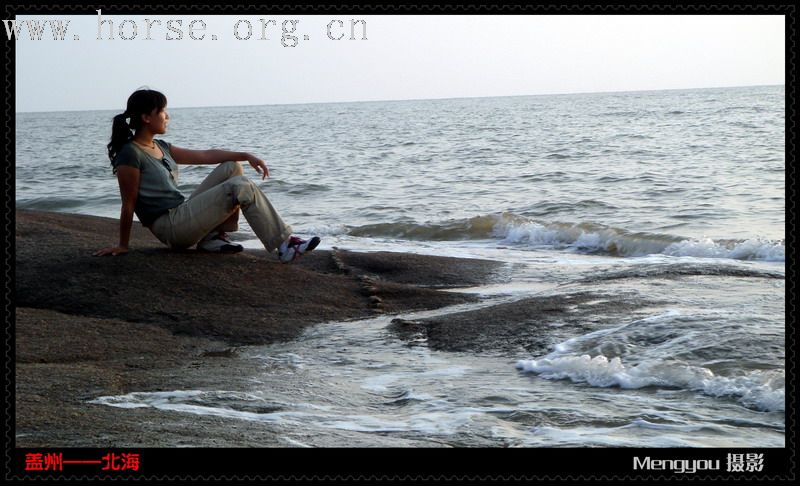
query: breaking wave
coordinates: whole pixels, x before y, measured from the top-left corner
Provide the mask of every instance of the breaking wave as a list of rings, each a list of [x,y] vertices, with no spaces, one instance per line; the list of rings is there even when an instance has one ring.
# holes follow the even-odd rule
[[[632,389],[650,387],[687,389],[718,397],[728,396],[734,397],[745,406],[764,411],[785,411],[785,370],[755,370],[741,376],[731,377],[717,376],[710,370],[703,367],[665,361],[653,361],[627,367],[618,356],[610,359],[602,355],[595,356],[583,355],[559,357],[548,359],[519,361],[516,366],[522,371],[533,372],[546,379],[569,379],[577,384],[582,382],[597,387],[618,387]]]
[[[584,383],[596,387],[619,387],[624,389],[655,388],[670,388],[700,392],[709,396],[734,398],[746,407],[762,411],[785,411],[785,369],[740,369],[730,376],[718,375],[703,362],[690,362],[679,358],[699,349],[704,349],[718,341],[718,334],[723,328],[719,324],[711,325],[704,319],[694,319],[675,310],[669,310],[663,313],[637,320],[615,328],[603,329],[572,338],[555,346],[553,351],[542,359],[521,360],[516,363],[516,368],[524,372],[536,373],[545,380],[570,380],[575,383]],[[734,360],[753,361],[742,353],[727,355],[721,350],[719,355]],[[742,336],[739,348],[747,348],[748,338]],[[733,327],[724,331],[735,338]]]
[[[635,232],[593,223],[543,223],[510,213],[502,213],[449,221],[424,224],[414,223],[383,223],[340,229],[351,236],[366,237],[388,237],[413,240],[434,241],[497,239],[503,244],[532,248],[549,247],[588,253],[600,253],[625,257],[641,256],[657,254],[706,258],[719,258],[781,262],[785,260],[784,240],[775,241],[756,238],[744,240],[731,239],[721,240],[688,238],[666,234]]]

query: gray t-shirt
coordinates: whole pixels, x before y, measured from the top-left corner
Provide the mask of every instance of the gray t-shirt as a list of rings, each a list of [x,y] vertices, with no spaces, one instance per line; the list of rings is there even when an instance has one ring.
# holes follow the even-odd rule
[[[150,226],[153,222],[170,209],[178,206],[184,202],[185,198],[178,189],[177,183],[178,173],[178,166],[171,154],[170,144],[161,140],[154,140],[159,146],[165,157],[160,160],[148,153],[131,141],[127,143],[120,149],[113,162],[114,169],[121,165],[131,166],[140,170],[140,178],[138,194],[134,212],[144,226]]]

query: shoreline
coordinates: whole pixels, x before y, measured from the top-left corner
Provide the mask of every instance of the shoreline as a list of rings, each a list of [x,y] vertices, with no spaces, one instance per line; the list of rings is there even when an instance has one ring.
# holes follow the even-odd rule
[[[23,210],[16,211],[15,340],[15,430],[17,447],[251,447],[290,446],[267,424],[242,424],[241,420],[181,414],[153,409],[125,409],[86,403],[99,396],[145,391],[205,389],[246,390],[247,378],[259,372],[257,363],[238,358],[237,346],[266,344],[293,339],[306,327],[325,322],[354,320],[376,315],[435,308],[478,300],[478,296],[443,290],[495,282],[502,262],[382,252],[358,253],[340,250],[317,250],[293,264],[283,265],[263,250],[224,255],[168,250],[137,222],[133,225],[130,251],[125,257],[92,257],[92,253],[116,237],[118,220],[91,216]]]

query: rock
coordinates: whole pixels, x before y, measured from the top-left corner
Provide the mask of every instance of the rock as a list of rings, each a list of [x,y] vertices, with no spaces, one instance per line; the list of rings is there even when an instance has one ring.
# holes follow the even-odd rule
[[[370,314],[360,282],[331,266],[331,252],[316,250],[292,265],[281,265],[275,256],[263,250],[248,250],[238,254],[217,255],[188,250],[170,251],[137,223],[133,227],[130,253],[122,257],[93,257],[93,252],[117,240],[118,223],[115,219],[47,212],[18,211],[16,221],[17,272],[15,286],[18,307],[44,308],[67,314],[154,324],[177,334],[210,338],[233,344],[261,344],[295,337],[304,326],[319,322],[365,317]],[[460,266],[467,285],[479,274],[487,278],[496,266],[495,262],[386,253],[361,257],[354,253],[338,251],[359,266],[365,261],[385,269],[401,266],[405,269],[399,273],[402,299],[383,298],[394,311],[406,309],[409,295],[415,300],[413,308],[433,308],[471,300],[472,296],[441,292],[418,287],[436,282],[429,268]],[[395,264],[409,259],[416,263]],[[414,273],[419,275],[418,282],[412,282]]]
[[[21,210],[15,213],[15,324],[15,429],[17,447],[258,447],[283,446],[282,435],[266,424],[235,428],[236,419],[180,414],[148,408],[124,409],[87,403],[98,396],[152,391],[205,389],[246,390],[252,385],[247,379],[262,372],[259,363],[239,357],[234,347],[243,344],[264,344],[297,336],[305,326],[410,309],[426,309],[476,300],[472,295],[444,292],[420,286],[456,285],[472,286],[477,278],[490,279],[499,263],[390,253],[363,255],[349,252],[316,250],[292,265],[279,264],[276,257],[261,250],[228,255],[168,250],[137,222],[132,229],[131,253],[120,257],[92,257],[96,250],[114,244],[118,237],[118,220],[90,216]],[[366,299],[361,293],[365,284],[354,277],[380,269],[380,300]],[[440,269],[447,278],[436,277]]]

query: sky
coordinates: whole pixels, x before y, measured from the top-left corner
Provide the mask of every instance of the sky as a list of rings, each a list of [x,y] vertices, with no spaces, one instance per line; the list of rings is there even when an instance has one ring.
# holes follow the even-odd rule
[[[15,46],[15,98],[16,112],[114,109],[123,110],[129,94],[143,85],[166,93],[170,107],[222,106],[504,96],[785,84],[785,16],[486,16],[260,15],[206,16],[189,14],[173,15],[105,15],[87,9],[87,16],[17,16],[21,30]],[[64,40],[54,40],[48,20],[70,21]],[[45,30],[41,39],[31,40],[25,21],[40,21]],[[351,35],[351,20],[364,20],[356,25]],[[98,21],[105,22],[98,40]]]

